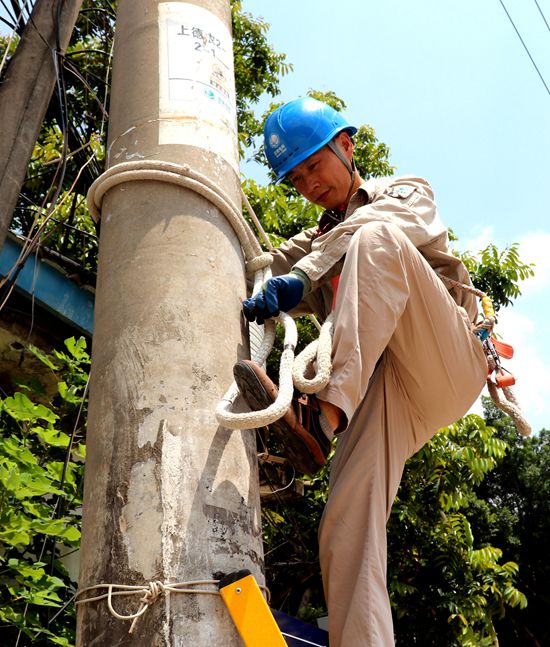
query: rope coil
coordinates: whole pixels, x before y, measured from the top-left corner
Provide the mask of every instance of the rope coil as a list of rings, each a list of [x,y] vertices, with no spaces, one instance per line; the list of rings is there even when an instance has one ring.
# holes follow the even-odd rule
[[[107,170],[93,182],[87,194],[87,205],[95,221],[99,220],[103,197],[111,188],[127,182],[148,180],[165,182],[189,189],[204,197],[220,210],[230,223],[239,239],[247,260],[254,270],[261,269],[270,265],[272,259],[271,255],[263,251],[257,239],[238,208],[225,191],[221,189],[205,175],[193,170],[187,165],[180,165],[175,163],[152,160],[139,160],[116,164]]]
[[[331,312],[322,327],[318,338],[310,343],[300,354],[296,359],[293,366],[292,373],[294,384],[299,391],[308,394],[317,393],[327,386],[332,372],[332,341],[334,329],[334,312]],[[309,378],[305,376],[309,373],[307,372],[314,372],[313,377]],[[312,371],[312,367],[316,368]]]
[[[99,220],[103,198],[110,189],[127,182],[148,180],[166,182],[189,189],[204,197],[222,212],[227,219],[238,237],[245,256],[247,270],[254,272],[255,293],[260,289],[263,282],[271,276],[269,269],[272,259],[272,254],[263,251],[256,237],[240,211],[228,195],[206,176],[193,170],[189,166],[153,160],[138,160],[114,165],[97,178],[90,188],[87,197],[88,207],[94,219]],[[230,408],[238,393],[237,386],[233,383],[218,406],[216,413],[218,420],[228,428],[252,428],[269,424],[283,415],[290,406],[293,392],[291,375],[297,336],[296,326],[291,317],[282,313],[279,319],[285,329],[285,345],[289,347],[282,354],[280,371],[282,382],[278,399],[265,413],[233,414]],[[263,365],[272,348],[275,337],[275,322],[267,322],[263,329],[256,328],[255,332],[257,351],[253,359]],[[271,246],[268,238],[262,228],[249,203],[244,201],[256,225],[262,233],[267,246]]]

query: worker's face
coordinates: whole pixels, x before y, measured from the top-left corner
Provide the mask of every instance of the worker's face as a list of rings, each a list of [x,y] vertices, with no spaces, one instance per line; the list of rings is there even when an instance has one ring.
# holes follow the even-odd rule
[[[345,204],[350,188],[350,173],[344,164],[328,146],[325,146],[292,169],[288,174],[287,178],[301,195],[311,202],[321,206],[325,209],[336,209]],[[353,153],[353,142],[347,133],[342,132],[335,139],[336,144],[351,163]]]

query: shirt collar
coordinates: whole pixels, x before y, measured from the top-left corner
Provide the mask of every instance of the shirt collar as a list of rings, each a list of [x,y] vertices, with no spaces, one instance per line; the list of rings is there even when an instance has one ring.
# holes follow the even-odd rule
[[[360,186],[359,186],[357,190],[351,197],[346,210],[345,218],[349,217],[356,209],[369,203],[369,195],[367,189],[368,184],[365,180]]]

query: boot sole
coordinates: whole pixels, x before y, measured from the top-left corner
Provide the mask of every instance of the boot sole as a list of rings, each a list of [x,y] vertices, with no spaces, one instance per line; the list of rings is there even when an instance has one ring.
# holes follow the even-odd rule
[[[288,460],[298,472],[311,476],[315,475],[326,462],[323,456],[322,451],[317,442],[305,429],[291,425],[285,418],[289,416],[288,412],[286,416],[270,424],[269,427],[283,447]],[[276,398],[276,391],[272,396],[260,380],[253,369],[245,360],[234,365],[234,374],[235,380],[240,390],[251,409],[256,411],[264,409],[271,405]],[[318,458],[322,458],[322,463],[316,459],[316,454]]]

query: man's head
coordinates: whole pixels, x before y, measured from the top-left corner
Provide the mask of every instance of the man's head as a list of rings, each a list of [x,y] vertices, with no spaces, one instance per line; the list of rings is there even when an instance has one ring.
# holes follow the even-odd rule
[[[324,103],[311,98],[301,98],[288,103],[275,110],[268,118],[264,127],[265,149],[269,164],[276,174],[278,182],[285,178],[291,181],[299,192],[310,201],[329,209],[339,208],[347,203],[353,189],[361,182],[353,162],[353,143],[351,136],[358,130],[346,122],[340,113]]]

